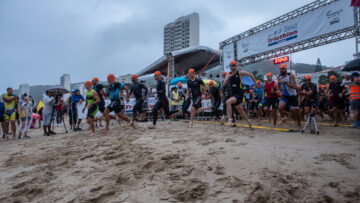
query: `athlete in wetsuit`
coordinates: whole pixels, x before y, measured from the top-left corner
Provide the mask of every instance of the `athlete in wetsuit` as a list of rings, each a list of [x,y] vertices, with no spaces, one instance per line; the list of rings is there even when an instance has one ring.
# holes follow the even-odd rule
[[[169,104],[168,99],[166,96],[166,88],[165,83],[161,78],[161,73],[160,71],[156,71],[154,75],[156,81],[157,81],[156,85],[156,89],[158,97],[158,99],[155,104],[152,112],[153,118],[153,125],[147,127],[150,129],[155,129],[158,115],[158,111],[162,108],[168,117],[179,111],[177,110],[169,111]]]
[[[273,120],[273,125],[276,125],[277,117],[278,101],[278,97],[276,89],[277,86],[275,81],[273,81],[272,77],[273,77],[272,73],[268,72],[266,76],[267,76],[267,80],[264,85],[263,94],[263,101],[266,94],[266,99],[264,107],[264,110],[269,118],[269,122],[271,122],[271,117]],[[270,113],[270,107],[271,109],[271,116]]]
[[[225,70],[222,74],[222,76],[224,79],[221,84],[222,84],[223,100],[223,108],[222,117],[220,121],[221,125],[223,125],[226,120],[227,109],[226,106],[226,102],[230,97],[230,87],[228,82],[228,84],[224,86],[224,81],[226,77],[227,73]]]
[[[113,74],[109,74],[107,78],[108,78],[109,87],[108,87],[107,91],[107,95],[110,99],[111,103],[107,106],[104,112],[104,114],[106,121],[106,126],[105,130],[108,130],[109,128],[110,116],[110,112],[114,111],[117,116],[122,119],[130,123],[130,124],[134,129],[134,123],[130,121],[130,120],[123,112],[124,107],[121,103],[121,99],[120,94],[122,90],[126,90],[126,100],[129,101],[129,92],[128,88],[124,85],[118,82],[115,82],[115,77]]]
[[[99,79],[96,77],[95,76],[92,80],[93,89],[96,91],[100,99],[100,102],[97,104],[99,108],[99,110],[102,114],[103,113],[105,109],[105,102],[103,94],[104,95],[105,95],[104,86],[101,84],[99,84]]]
[[[330,76],[329,89],[331,91],[333,95],[332,99],[333,105],[331,112],[334,119],[334,125],[335,127],[339,126],[338,123],[341,119],[341,116],[345,113],[343,113],[345,106],[345,98],[344,93],[345,95],[346,90],[343,85],[339,82],[337,82],[336,77],[333,75]]]
[[[300,93],[305,96],[303,104],[304,112],[305,115],[309,114],[312,107],[314,114],[317,110],[317,88],[316,84],[312,83],[311,81],[311,77],[310,75],[306,75],[305,78],[305,84],[302,84]]]
[[[138,82],[138,78],[137,75],[133,74],[131,78],[133,83],[133,85],[130,92],[130,95],[133,94],[135,98],[136,101],[134,106],[133,109],[133,118],[132,122],[134,122],[137,116],[137,112],[142,113],[142,105],[145,99],[146,94],[147,96],[148,89],[142,84]],[[144,90],[144,94],[143,92],[142,90]]]
[[[210,80],[208,84],[209,86],[209,94],[208,98],[212,98],[212,100],[213,100],[211,109],[212,111],[212,116],[215,116],[217,120],[219,117],[219,107],[220,107],[223,96],[222,91],[218,88],[214,86],[214,81]]]
[[[279,109],[281,117],[281,121],[279,125],[280,125],[286,122],[285,112],[285,108],[290,105],[290,110],[293,115],[293,117],[297,119],[298,126],[301,126],[300,119],[298,101],[297,94],[297,90],[296,79],[295,75],[291,73],[287,73],[287,68],[286,64],[281,64],[280,67],[280,74],[278,77],[278,89],[282,89],[282,94],[281,99],[279,103]]]
[[[254,76],[254,75],[245,71],[240,70],[239,72],[237,69],[237,63],[235,60],[231,60],[230,65],[231,72],[227,73],[226,77],[224,81],[223,86],[226,86],[229,82],[230,88],[230,98],[226,101],[228,114],[229,118],[229,126],[236,126],[235,122],[233,122],[233,113],[232,108],[233,104],[234,106],[238,111],[242,117],[248,124],[251,129],[253,127],[252,126],[241,104],[243,99],[243,93],[241,81],[241,76],[247,76],[251,77],[255,84],[256,80]]]
[[[211,108],[201,108],[201,95],[202,97],[201,84],[204,88],[205,86],[205,85],[203,81],[197,77],[196,78],[195,70],[193,69],[189,69],[188,74],[189,72],[190,78],[187,82],[188,89],[187,92],[186,101],[189,97],[191,92],[192,100],[191,115],[190,120],[189,127],[192,127],[193,126],[193,122],[195,115]]]
[[[88,108],[87,119],[87,121],[90,126],[91,131],[93,136],[95,132],[94,119],[94,118],[99,109],[98,105],[100,102],[101,101],[97,93],[93,88],[92,90],[92,82],[90,81],[86,81],[85,83],[85,87],[87,91],[86,94],[85,105],[82,111],[84,114],[85,109]]]

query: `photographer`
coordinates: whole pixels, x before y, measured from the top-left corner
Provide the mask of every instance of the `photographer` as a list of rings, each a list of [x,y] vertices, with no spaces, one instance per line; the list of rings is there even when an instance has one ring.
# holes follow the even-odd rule
[[[42,113],[43,115],[43,124],[44,136],[55,135],[55,132],[51,131],[51,124],[53,109],[53,105],[55,101],[55,97],[52,96],[49,90],[47,90],[46,93],[46,95],[44,95],[43,100],[44,105]]]

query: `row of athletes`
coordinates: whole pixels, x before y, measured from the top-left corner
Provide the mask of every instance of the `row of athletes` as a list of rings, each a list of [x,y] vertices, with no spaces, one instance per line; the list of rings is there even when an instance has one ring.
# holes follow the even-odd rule
[[[184,100],[181,109],[169,111],[169,101],[166,95],[166,83],[162,80],[160,71],[155,72],[157,100],[152,111],[153,121],[152,125],[148,126],[150,130],[156,128],[159,110],[162,109],[165,115],[169,117],[176,113],[184,114],[192,102],[190,117],[189,127],[193,126],[194,117],[205,110],[211,109],[213,114],[218,117],[219,108],[222,102],[224,104],[221,121],[223,123],[228,114],[228,122],[230,126],[235,126],[234,115],[234,110],[238,112],[251,128],[252,126],[242,105],[244,95],[244,91],[242,87],[241,76],[249,76],[256,83],[254,75],[242,70],[237,70],[237,62],[234,60],[229,63],[230,68],[230,72],[223,72],[224,81],[222,83],[222,88],[216,88],[212,80],[209,83],[209,89],[201,88],[206,86],[201,78],[196,75],[194,69],[189,69],[188,74],[187,89],[182,88],[182,83],[178,84],[179,88],[179,98]],[[87,90],[86,97],[86,104],[85,108],[88,108],[88,121],[94,134],[94,117],[98,110],[102,112],[106,120],[106,130],[109,130],[110,112],[114,111],[118,117],[128,122],[134,128],[134,122],[138,113],[142,113],[142,108],[148,89],[142,84],[138,82],[138,78],[135,74],[131,77],[133,84],[130,90],[124,85],[116,81],[114,74],[109,74],[107,78],[110,86],[104,92],[104,87],[100,84],[98,79],[94,78],[91,83],[89,80],[85,84]],[[316,87],[307,76],[306,83],[301,86],[301,92],[297,90],[296,78],[294,74],[288,73],[286,65],[282,64],[280,67],[280,73],[277,77],[277,82],[273,81],[273,77],[271,73],[267,73],[267,80],[264,85],[262,103],[264,110],[273,120],[273,124],[276,125],[277,115],[277,110],[279,110],[281,118],[280,124],[286,122],[289,111],[300,127],[301,117],[299,113],[299,103],[304,107],[304,112],[308,113],[314,102],[318,101]],[[133,117],[131,121],[124,113],[124,105],[120,96],[122,91],[126,92],[127,102],[132,94],[135,98],[135,104],[133,108]],[[213,98],[212,107],[208,108],[201,108],[201,101],[205,91],[208,91],[207,98]],[[331,82],[329,86],[329,91],[335,92],[340,91],[338,84]],[[106,108],[105,106],[104,97],[108,97],[111,102]],[[304,99],[299,102],[299,97]],[[336,103],[339,101],[335,99]]]

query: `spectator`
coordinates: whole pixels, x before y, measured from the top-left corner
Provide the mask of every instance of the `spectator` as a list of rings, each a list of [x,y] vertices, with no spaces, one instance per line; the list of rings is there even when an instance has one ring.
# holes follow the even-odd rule
[[[82,119],[78,119],[78,114],[77,105],[82,103],[85,99],[84,98],[80,93],[80,90],[75,88],[74,93],[71,97],[72,105],[72,127],[74,131],[83,130],[80,128],[80,124]]]
[[[63,108],[64,102],[61,98],[61,96],[58,96],[56,106],[56,118],[57,126],[60,126],[62,122],[63,114]]]
[[[51,94],[49,90],[47,90],[45,95],[43,96],[43,100],[44,106],[42,111],[43,119],[43,124],[44,136],[55,135],[55,132],[51,131],[51,123],[53,115],[52,116],[53,110],[53,106],[55,99]]]
[[[4,120],[5,124],[3,126],[5,130],[5,138],[9,133],[9,123],[11,123],[13,138],[11,139],[16,139],[16,122],[15,124],[16,118],[16,103],[17,103],[19,98],[14,94],[13,95],[13,90],[10,86],[8,89],[7,87],[7,93],[6,93],[2,95],[2,99],[4,100],[5,112]]]
[[[177,91],[177,87],[173,87],[171,93],[171,111],[176,110],[178,109],[179,103],[179,99]]]
[[[350,86],[350,100],[351,110],[353,111],[354,117],[354,122],[355,120],[353,127],[355,128],[359,128],[360,126],[360,114],[359,116],[360,110],[360,80],[359,73],[353,73],[352,76],[352,78]]]
[[[1,137],[5,138],[6,137],[5,126],[4,128],[5,123],[4,120],[5,112],[5,108],[4,103],[0,97],[0,119],[2,130],[3,136]]]
[[[32,118],[32,110],[33,104],[30,99],[31,98],[28,98],[26,93],[24,93],[21,97],[19,104],[19,113],[20,123],[18,139],[21,139],[22,134],[24,134],[24,138],[30,138],[27,134],[29,129]]]

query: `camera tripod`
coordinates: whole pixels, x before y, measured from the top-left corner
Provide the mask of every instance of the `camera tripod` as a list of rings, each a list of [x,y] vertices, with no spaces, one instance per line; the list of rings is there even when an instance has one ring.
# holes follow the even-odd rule
[[[315,113],[313,113],[313,108],[312,106],[309,114],[308,112],[308,117],[305,125],[302,131],[300,132],[303,133],[305,132],[308,125],[309,125],[310,133],[311,134],[318,134],[320,133],[318,129],[317,123],[315,115]]]

